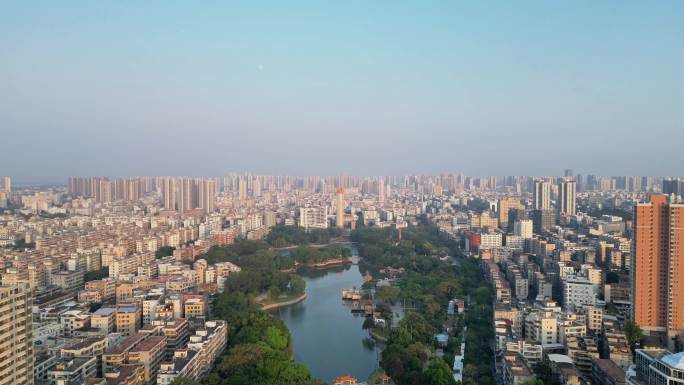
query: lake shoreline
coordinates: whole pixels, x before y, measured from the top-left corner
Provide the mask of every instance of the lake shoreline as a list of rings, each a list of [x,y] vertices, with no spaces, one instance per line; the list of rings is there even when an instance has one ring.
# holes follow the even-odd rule
[[[383,343],[383,344],[387,342],[387,338],[384,337],[374,332],[372,328],[368,330],[369,336],[377,342],[379,343]]]
[[[349,263],[352,263],[352,257],[345,258],[338,258],[314,264],[307,264],[295,265],[293,268],[280,271],[283,272],[296,273],[301,268],[319,269],[322,270],[339,266],[343,266]],[[296,298],[268,304],[262,304],[261,310],[267,311],[281,308],[294,305],[303,301],[307,298],[307,294],[303,293],[302,295]]]
[[[305,264],[301,265],[301,266],[309,268],[326,269],[324,268],[343,265],[347,263],[351,263],[352,261],[351,257],[346,257],[348,258],[340,258],[332,259],[322,262],[311,264]]]
[[[381,343],[369,337],[368,331],[363,329],[364,317],[353,314],[349,305],[340,299],[340,292],[346,288],[363,285],[363,277],[357,263],[348,263],[348,258],[343,257],[321,262],[330,265],[325,267],[303,266],[297,272],[306,282],[306,291],[310,294],[304,303],[294,306],[286,306],[270,312],[285,322],[291,334],[295,362],[306,366],[310,370],[312,377],[324,381],[329,384],[334,382],[337,377],[347,374],[362,380],[366,379],[379,368],[379,357]],[[358,254],[353,244],[347,244],[352,254],[355,259]],[[320,349],[323,339],[330,349]]]
[[[281,269],[280,272],[291,273],[296,273],[298,269],[303,268],[321,269],[325,269],[331,267],[342,266],[349,263],[353,263],[352,257],[347,257],[343,258],[337,258],[317,263],[302,264],[296,263],[292,268],[286,269]]]
[[[267,304],[262,304],[261,310],[266,311],[277,309],[284,307],[290,306],[302,302],[307,298],[307,294],[303,292],[303,294],[295,298],[273,303]]]

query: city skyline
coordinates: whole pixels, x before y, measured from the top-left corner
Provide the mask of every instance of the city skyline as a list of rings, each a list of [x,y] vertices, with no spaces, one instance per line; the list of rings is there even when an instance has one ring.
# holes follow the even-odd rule
[[[436,173],[408,173],[386,174],[352,174],[348,173],[328,174],[294,174],[262,173],[227,171],[219,174],[142,174],[120,175],[88,174],[69,174],[62,178],[51,178],[55,180],[27,180],[25,176],[16,177],[11,175],[5,176],[11,178],[13,186],[20,188],[60,186],[67,186],[69,178],[75,177],[88,178],[95,177],[113,181],[143,178],[157,178],[164,177],[173,178],[218,179],[231,176],[246,177],[281,177],[305,179],[310,178],[318,178],[331,179],[343,177],[358,178],[400,178],[416,176],[425,177],[440,177],[449,176],[467,178],[473,180],[482,180],[494,177],[498,185],[506,186],[505,178],[521,178],[541,179],[556,178],[560,181],[569,177],[563,173],[547,174],[469,174],[461,172],[447,171]],[[564,170],[573,172],[572,179],[583,178],[596,178],[600,180],[615,180],[629,178],[653,178],[657,180],[670,180],[677,181],[683,178],[679,175],[651,175],[647,174],[641,175],[632,174],[628,175],[588,173],[575,172],[571,169]]]
[[[394,2],[291,5],[271,2],[261,5],[241,2],[204,8],[180,4],[84,4],[80,8],[47,3],[33,10],[28,3],[8,3],[0,17],[0,35],[5,54],[0,62],[0,123],[5,145],[0,153],[3,174],[13,175],[18,182],[54,182],[72,174],[91,175],[172,174],[176,175],[218,174],[227,168],[269,174],[358,174],[435,173],[458,168],[470,174],[551,174],[568,165],[602,174],[677,174],[684,159],[676,141],[663,140],[683,131],[684,114],[677,103],[684,98],[684,83],[679,71],[683,64],[681,2],[658,2],[645,7],[622,3],[580,4],[403,4]]]
[[[64,187],[18,189],[10,176],[0,177],[0,249],[3,316],[0,326],[18,341],[3,355],[5,367],[15,366],[23,384],[176,385],[186,375],[190,385],[230,383],[240,375],[224,368],[243,359],[244,338],[258,338],[283,352],[281,363],[265,360],[266,372],[245,371],[252,377],[236,383],[283,384],[267,370],[281,364],[297,370],[292,385],[412,385],[392,363],[404,362],[401,344],[424,343],[419,376],[449,378],[445,384],[520,384],[535,377],[548,385],[550,376],[561,377],[566,384],[606,385],[603,377],[620,384],[623,377],[661,378],[660,365],[675,367],[684,346],[683,298],[680,277],[684,178],[580,176],[565,168],[561,175],[546,177],[512,176],[503,178],[457,175],[386,177],[228,175],[210,178],[164,176],[124,178],[71,176]],[[377,333],[389,333],[388,348],[382,347],[382,357],[361,343]],[[395,327],[388,295],[417,299],[417,303],[396,302],[405,309]],[[426,329],[423,336],[398,337],[393,328],[411,328],[414,322]],[[336,349],[321,349],[320,336],[332,329],[339,331],[329,338]],[[482,376],[464,370],[464,363],[478,357]],[[534,369],[541,359],[551,361],[553,375]],[[505,354],[483,358],[492,343]],[[633,355],[654,357],[644,365],[634,365]],[[446,363],[437,353],[440,349],[454,356]],[[363,273],[358,264],[383,267]],[[227,339],[230,324],[235,328],[234,339]],[[406,313],[420,305],[420,313]],[[492,309],[478,316],[476,309]]]
[[[390,0],[178,2],[121,0],[114,2],[4,2],[0,19],[0,385],[625,385],[684,384],[684,75],[684,1],[529,1],[459,2]]]

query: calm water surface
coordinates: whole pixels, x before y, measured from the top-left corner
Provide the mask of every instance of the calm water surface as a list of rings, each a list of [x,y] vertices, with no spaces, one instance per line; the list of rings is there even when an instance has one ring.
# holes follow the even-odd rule
[[[341,289],[355,287],[360,288],[363,283],[362,276],[356,264],[322,270],[305,270],[299,272],[306,282],[307,299],[299,304],[272,311],[287,324],[293,339],[295,361],[308,367],[314,377],[330,383],[340,375],[351,375],[363,381],[377,368],[380,351],[380,347],[372,347],[363,341],[368,337],[368,332],[362,329],[364,317],[352,315],[350,309],[341,299]]]

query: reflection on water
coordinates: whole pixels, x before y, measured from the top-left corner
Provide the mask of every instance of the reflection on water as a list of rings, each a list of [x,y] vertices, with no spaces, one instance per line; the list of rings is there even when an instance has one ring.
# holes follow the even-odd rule
[[[349,270],[351,267],[350,263],[349,264],[341,265],[328,267],[323,269],[319,268],[315,268],[303,267],[298,270],[298,274],[305,278],[316,278],[325,277],[326,275],[338,273],[339,274]]]
[[[362,276],[357,265],[348,264],[327,269],[303,269],[299,271],[307,285],[307,299],[301,303],[285,308],[274,310],[274,314],[284,320],[291,332],[296,362],[306,365],[311,371],[314,377],[329,382],[341,375],[352,375],[364,381],[378,366],[380,348],[366,340],[369,335],[362,328],[364,317],[352,315],[349,307],[344,304],[341,298],[341,289],[355,287],[360,288],[363,283]]]

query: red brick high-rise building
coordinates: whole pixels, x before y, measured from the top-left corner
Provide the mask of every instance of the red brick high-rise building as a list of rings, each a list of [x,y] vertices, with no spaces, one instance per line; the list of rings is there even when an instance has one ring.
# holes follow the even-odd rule
[[[655,195],[650,196],[650,202],[637,204],[634,209],[633,283],[633,319],[644,330],[650,332],[667,332],[670,337],[684,332],[684,251],[684,204],[669,203],[667,195]]]

